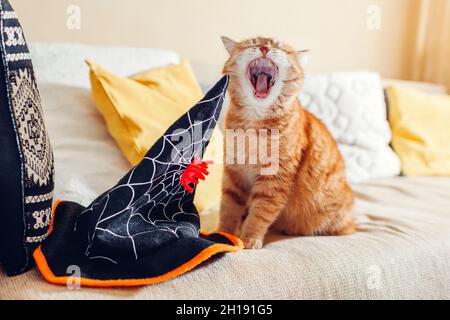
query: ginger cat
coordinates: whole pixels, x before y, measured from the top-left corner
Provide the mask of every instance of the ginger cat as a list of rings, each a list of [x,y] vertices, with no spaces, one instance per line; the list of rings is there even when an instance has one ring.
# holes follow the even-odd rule
[[[310,113],[303,109],[297,97],[304,80],[302,61],[305,52],[295,50],[289,46],[268,38],[259,37],[243,41],[238,43],[226,37],[221,37],[225,47],[230,55],[222,71],[230,76],[229,92],[230,102],[225,122],[227,136],[225,149],[226,159],[222,190],[219,230],[224,232],[235,233],[247,213],[242,226],[241,237],[246,248],[257,249],[262,247],[264,238],[269,228],[290,235],[342,235],[354,233],[356,229],[352,217],[354,195],[345,178],[343,159],[333,138],[323,123]],[[261,174],[268,165],[259,161],[250,164],[249,159],[258,155],[259,146],[238,146],[236,155],[233,151],[230,158],[228,133],[237,130],[244,131],[249,129],[258,130],[263,129],[278,130],[278,136],[267,143],[269,150],[279,149],[279,168],[274,174]],[[245,157],[245,163],[239,163],[235,161],[241,152]]]

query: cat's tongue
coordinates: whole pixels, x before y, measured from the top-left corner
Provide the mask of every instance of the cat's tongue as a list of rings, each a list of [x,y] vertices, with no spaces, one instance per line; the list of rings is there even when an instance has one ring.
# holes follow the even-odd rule
[[[257,97],[263,98],[267,97],[269,89],[268,82],[268,75],[264,73],[259,73],[257,76],[256,84],[255,88]]]

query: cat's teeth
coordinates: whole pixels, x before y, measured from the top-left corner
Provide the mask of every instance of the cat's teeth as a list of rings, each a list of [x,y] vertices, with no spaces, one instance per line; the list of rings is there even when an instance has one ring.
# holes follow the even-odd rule
[[[253,87],[255,96],[259,98],[264,98],[268,96],[271,87],[275,84],[278,71],[277,65],[269,59],[265,58],[259,58],[252,61],[248,64],[248,77]]]

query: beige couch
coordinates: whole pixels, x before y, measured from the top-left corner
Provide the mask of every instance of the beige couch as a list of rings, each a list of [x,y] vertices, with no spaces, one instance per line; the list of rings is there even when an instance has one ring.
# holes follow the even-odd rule
[[[355,235],[338,237],[287,237],[271,233],[262,250],[231,253],[213,258],[194,270],[177,278],[160,284],[137,288],[102,289],[90,288],[72,289],[46,283],[36,269],[22,275],[9,278],[0,270],[0,299],[238,299],[450,299],[450,177],[395,177],[390,179],[376,180],[353,186],[357,197],[356,214],[359,230]],[[119,48],[115,51],[74,46],[34,45],[32,49],[42,96],[47,125],[55,152],[57,181],[56,189],[57,197],[88,203],[93,197],[111,185],[127,171],[128,165],[109,136],[104,123],[92,104],[88,87],[87,73],[81,58],[71,65],[77,52],[85,58],[105,59],[104,64],[114,65],[114,58],[123,61]],[[177,57],[163,52],[144,51],[133,51],[134,72],[160,58],[160,64],[177,61]],[[217,222],[217,212],[213,210],[202,216],[203,229],[213,230]],[[151,55],[152,61],[145,61]],[[125,74],[131,70],[121,70]],[[65,56],[66,62],[60,60]]]
[[[277,235],[270,235],[264,248],[258,251],[243,251],[215,258],[194,270],[177,278],[161,284],[138,288],[110,289],[83,288],[74,290],[46,283],[37,270],[10,279],[0,272],[0,297],[4,299],[209,299],[450,299],[450,178],[427,177],[415,178],[398,178],[376,181],[354,187],[357,197],[357,217],[359,232],[355,235],[340,237],[285,237]],[[207,229],[212,227],[217,219],[217,213],[203,216],[203,223]]]

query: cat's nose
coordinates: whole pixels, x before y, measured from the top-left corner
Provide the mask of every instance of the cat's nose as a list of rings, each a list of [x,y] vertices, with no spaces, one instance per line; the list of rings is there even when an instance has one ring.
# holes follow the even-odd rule
[[[263,55],[263,56],[267,54],[269,50],[269,48],[265,46],[262,46],[259,48]]]

